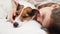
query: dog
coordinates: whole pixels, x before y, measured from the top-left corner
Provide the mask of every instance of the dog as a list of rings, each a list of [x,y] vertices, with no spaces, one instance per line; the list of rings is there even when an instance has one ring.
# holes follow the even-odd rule
[[[27,2],[23,2],[23,4],[21,0],[20,3],[18,5],[16,13],[16,16],[13,16],[14,22],[13,20],[13,25],[14,27],[18,27],[20,25],[24,22],[26,21],[27,22],[34,19],[34,18],[37,19],[35,18],[37,13],[39,13],[39,11],[34,7],[35,6]]]

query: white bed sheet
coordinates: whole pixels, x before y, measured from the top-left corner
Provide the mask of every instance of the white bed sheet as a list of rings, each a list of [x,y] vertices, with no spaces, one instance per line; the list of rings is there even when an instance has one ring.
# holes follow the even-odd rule
[[[40,28],[42,26],[38,26],[40,25],[34,21],[33,20],[26,23],[22,25],[22,26],[18,28],[14,28],[12,23],[8,22],[5,21],[7,20],[2,19],[4,20],[0,20],[0,34],[47,34],[45,31]]]

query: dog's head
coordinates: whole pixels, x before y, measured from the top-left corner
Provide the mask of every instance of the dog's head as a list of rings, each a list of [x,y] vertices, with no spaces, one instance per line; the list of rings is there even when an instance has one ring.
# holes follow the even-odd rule
[[[14,24],[14,25],[19,25],[15,22],[21,23],[20,22],[28,21],[34,18],[36,14],[38,11],[39,10],[35,9],[35,8],[32,4],[30,7],[30,3],[29,6],[27,3],[26,7],[23,3],[21,6],[20,4],[17,10],[19,11],[16,13],[20,14],[16,17],[19,19],[15,19]],[[31,7],[32,5],[34,7]],[[16,27],[17,27],[18,26],[16,26]]]
[[[20,17],[20,19],[22,22],[26,20],[27,21],[28,21],[34,18],[36,14],[36,10],[38,13],[38,10],[34,9],[33,9],[30,7],[26,7],[23,11]]]
[[[34,15],[36,15],[39,11],[38,10],[31,7],[32,6],[28,6],[20,5],[18,3],[17,12],[16,13],[18,18],[18,15],[21,22],[22,20],[22,22],[26,20],[28,21],[28,20],[32,19]]]

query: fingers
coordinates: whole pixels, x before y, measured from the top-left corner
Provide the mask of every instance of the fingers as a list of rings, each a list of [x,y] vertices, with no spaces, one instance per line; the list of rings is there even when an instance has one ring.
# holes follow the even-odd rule
[[[10,16],[9,20],[12,24],[13,22],[14,21],[16,16],[16,12],[12,12],[10,15]]]

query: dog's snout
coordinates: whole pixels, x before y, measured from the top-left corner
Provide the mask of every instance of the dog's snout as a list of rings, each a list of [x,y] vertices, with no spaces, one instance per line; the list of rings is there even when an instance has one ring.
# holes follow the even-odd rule
[[[15,28],[18,27],[19,24],[16,22],[14,23],[13,24],[13,25]]]

